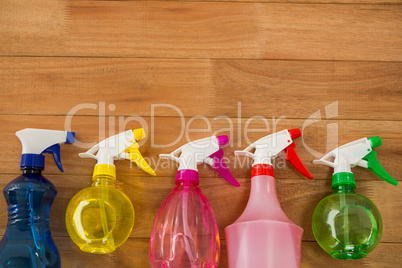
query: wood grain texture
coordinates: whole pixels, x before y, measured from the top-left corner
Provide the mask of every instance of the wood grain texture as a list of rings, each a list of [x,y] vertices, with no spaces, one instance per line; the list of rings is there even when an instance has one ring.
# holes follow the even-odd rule
[[[158,155],[162,153],[169,153],[185,143],[214,134],[218,135],[225,134],[230,137],[230,145],[225,148],[225,155],[229,166],[236,177],[248,178],[251,173],[251,161],[247,158],[234,157],[234,150],[244,149],[253,141],[266,135],[283,129],[302,128],[306,120],[286,119],[279,120],[275,126],[269,119],[265,122],[261,120],[254,120],[247,126],[251,131],[244,133],[245,126],[248,119],[233,119],[233,131],[227,130],[230,126],[227,120],[208,120],[210,128],[204,120],[195,120],[188,125],[189,118],[184,118],[185,126],[196,132],[181,133],[184,126],[180,118],[158,117],[152,119],[148,117],[136,118],[125,118],[127,124],[118,124],[118,118],[114,127],[110,129],[108,122],[111,118],[106,118],[106,124],[102,128],[102,119],[92,116],[77,116],[72,119],[71,130],[76,132],[76,143],[72,145],[62,145],[63,164],[65,168],[65,174],[86,175],[91,175],[95,162],[89,159],[79,159],[78,153],[85,151],[106,137],[119,133],[127,129],[134,129],[142,126],[148,134],[148,138],[140,142],[142,154],[156,171],[159,177],[175,177],[177,165],[169,161],[159,159]],[[364,121],[342,120],[336,122],[323,120],[304,127],[303,137],[304,143],[301,139],[295,140],[297,153],[316,179],[331,178],[331,169],[322,166],[312,165],[312,161],[342,144],[364,137],[379,135],[383,141],[383,145],[377,149],[379,162],[399,180],[402,173],[402,166],[398,164],[402,153],[401,148],[400,132],[402,128],[402,121]],[[26,127],[64,129],[65,125],[65,116],[37,116],[23,117],[15,115],[2,115],[0,119],[1,130],[0,135],[0,141],[4,141],[1,146],[0,157],[3,162],[1,173],[18,174],[21,144],[15,136],[15,132]],[[302,178],[299,174],[279,157],[275,163],[277,176],[281,178]],[[143,172],[126,161],[118,161],[116,164],[119,175],[144,176]],[[354,168],[355,176],[361,180],[374,180],[378,178],[373,173],[361,168]],[[51,157],[46,157],[46,174],[60,174]],[[211,172],[210,167],[200,166],[200,177],[218,177],[217,173]],[[339,137],[331,137],[326,141],[328,126],[338,128]]]
[[[102,255],[90,254],[80,251],[68,237],[56,237],[54,239],[61,255],[62,267],[75,268],[106,267],[114,268],[127,267],[137,267],[146,268],[150,267],[149,258],[149,239],[137,238],[129,238],[124,245],[118,248],[114,253]],[[396,244],[380,243],[377,247],[367,258],[353,261],[354,267],[371,268],[392,268],[399,267],[401,261],[398,257],[402,248],[401,244]],[[336,268],[346,268],[351,267],[351,261],[346,261],[334,260],[328,255],[324,255],[322,250],[316,242],[302,242],[302,251],[301,268],[321,267]],[[221,244],[221,259],[219,267],[222,268],[228,267],[227,262],[226,242],[223,240]]]
[[[17,2],[9,0],[2,2],[0,30],[0,55],[69,56],[98,56],[184,58],[216,58],[334,60],[400,61],[402,57],[402,25],[400,21],[402,5],[292,5],[286,4],[217,2],[213,3],[187,2],[178,2],[60,1],[43,0],[43,5],[26,0]],[[52,15],[43,16],[42,12]]]
[[[247,2],[270,3],[277,3],[298,4],[372,4],[370,5],[377,4],[401,4],[401,0],[344,0],[159,0],[157,1],[178,2]],[[86,0],[89,1],[156,1],[154,0]]]
[[[152,112],[152,104],[168,104],[176,106],[187,117],[198,115],[214,117],[220,115],[238,117],[239,101],[241,106],[241,117],[247,118],[258,115],[271,116],[284,116],[304,119],[310,116],[320,117],[312,113],[338,100],[338,114],[331,119],[356,119],[399,120],[402,116],[400,106],[402,102],[402,63],[289,61],[249,60],[185,60],[163,59],[79,58],[9,57],[1,59],[0,72],[0,97],[2,101],[0,108],[0,114],[39,114],[64,115],[75,106],[85,103],[93,103],[106,102],[107,115],[133,115],[150,116]],[[154,108],[154,116],[178,116],[177,110],[172,109]],[[99,115],[99,109],[80,109],[76,114],[83,115]],[[107,108],[111,104],[116,106],[114,112]],[[33,92],[37,101],[32,101]],[[323,110],[321,116],[327,117]],[[17,98],[19,105],[14,105]],[[190,98],[198,104],[194,105]],[[228,91],[231,97],[227,98]]]
[[[379,161],[392,176],[401,181],[402,131],[402,2],[398,0],[254,0],[116,1],[2,0],[0,6],[0,142],[1,149],[0,189],[18,175],[21,145],[13,133],[27,127],[70,130],[78,132],[76,145],[62,145],[62,161],[66,173],[61,174],[50,158],[46,158],[45,176],[53,181],[59,192],[52,207],[50,222],[52,233],[61,255],[62,267],[142,267],[150,267],[148,258],[149,236],[159,206],[174,186],[176,165],[167,161],[159,161],[158,154],[167,153],[188,141],[216,134],[228,134],[232,143],[224,149],[227,163],[243,187],[235,188],[224,181],[209,167],[200,167],[201,187],[215,211],[221,237],[221,268],[228,268],[224,228],[236,220],[245,207],[249,196],[251,161],[233,156],[234,150],[245,148],[249,143],[267,134],[287,128],[302,127],[304,140],[297,140],[297,153],[315,178],[312,182],[303,178],[286,162],[278,159],[274,162],[278,197],[283,209],[292,221],[304,228],[301,267],[371,267],[402,267],[402,238],[401,187],[393,187],[380,180],[370,171],[360,168],[353,168],[357,181],[357,193],[367,196],[376,203],[383,217],[383,236],[380,244],[367,258],[351,262],[332,259],[314,241],[311,226],[313,210],[320,200],[331,193],[331,169],[313,165],[311,161],[339,145],[364,137],[380,135],[384,144],[376,149]],[[63,217],[69,201],[80,190],[90,185],[94,161],[76,156],[93,143],[127,129],[145,127],[148,139],[141,142],[141,151],[157,173],[157,177],[151,177],[127,161],[117,161],[117,188],[125,192],[133,202],[136,213],[135,225],[129,239],[111,255],[95,255],[81,252],[68,236]],[[0,197],[0,238],[5,233],[7,213],[5,199]],[[78,109],[70,122],[66,115],[74,106]],[[154,104],[168,104],[172,107],[158,107],[151,113]]]
[[[386,268],[393,268],[398,267],[400,263],[398,258],[393,258],[393,255],[397,255],[402,248],[402,244],[393,244],[393,245],[382,243],[371,254],[368,258],[351,262],[335,260],[328,255],[322,256],[320,254],[320,249],[317,243],[313,242],[302,242],[302,253],[301,268],[319,267],[340,268],[352,267],[349,265],[355,265],[355,267],[370,268],[375,268],[379,267]],[[135,264],[139,263],[138,267],[151,267],[148,263],[148,251],[143,250],[144,254],[140,256],[135,253],[131,252],[129,247],[125,247],[117,250],[115,254],[116,258],[114,264],[118,267],[134,267]],[[148,245],[148,240],[140,240],[131,238],[126,242],[133,248],[140,248],[142,249]],[[227,260],[226,243],[222,240],[221,247],[221,259],[219,267],[228,267]]]
[[[136,216],[135,225],[130,237],[141,238],[146,238],[150,236],[153,223],[159,208],[165,198],[175,186],[173,178],[169,179],[164,177],[136,177],[124,175],[119,175],[116,187],[124,192],[134,204]],[[327,180],[320,180],[308,181],[304,179],[283,179],[279,177],[276,183],[278,198],[283,209],[290,219],[304,229],[303,241],[315,241],[311,228],[313,211],[320,200],[331,193],[331,182]],[[250,191],[250,178],[239,178],[242,187],[236,188],[217,178],[202,178],[200,187],[210,202],[215,212],[221,237],[224,240],[224,228],[234,222],[240,215],[246,206]],[[378,180],[366,181],[357,180],[357,192],[369,198],[378,206],[383,218],[383,230],[382,242],[393,243],[402,243],[402,235],[399,231],[402,227],[402,215],[394,212],[401,208],[399,198],[402,193],[401,187],[395,187]],[[57,198],[52,207],[50,221],[52,233],[56,237],[68,237],[64,217],[68,203],[73,196],[79,191],[91,185],[91,175],[44,175],[51,180],[59,190]],[[16,176],[10,175],[0,175],[0,187],[3,187]],[[0,217],[6,219],[7,208],[3,197],[0,201]],[[0,235],[4,234],[6,222],[0,221]]]

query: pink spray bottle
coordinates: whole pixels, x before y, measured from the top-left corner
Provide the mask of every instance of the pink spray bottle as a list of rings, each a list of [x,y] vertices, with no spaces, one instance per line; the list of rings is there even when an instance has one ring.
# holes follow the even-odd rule
[[[286,160],[289,161],[296,170],[307,178],[312,179],[312,176],[301,162],[295,151],[295,145],[292,141],[302,135],[299,129],[294,129],[290,130],[284,130],[262,138],[249,146],[243,151],[235,151],[236,155],[248,156],[254,160],[251,178],[251,191],[248,203],[242,215],[231,225],[225,228],[228,254],[229,268],[289,268],[300,267],[301,243],[302,239],[303,229],[290,221],[281,208],[276,195],[274,173],[271,159],[275,157],[282,151],[286,151]],[[254,154],[250,151],[255,149]]]
[[[176,186],[166,198],[160,207],[153,226],[150,241],[150,261],[153,268],[171,267],[178,268],[215,268],[219,264],[220,254],[220,242],[218,229],[214,213],[209,202],[198,187],[199,179],[197,165],[204,163],[208,164],[216,170],[226,180],[234,186],[240,186],[230,172],[223,160],[223,151],[221,147],[228,145],[228,136],[213,136],[188,143],[169,154],[161,154],[160,157],[173,160],[179,163],[179,169],[177,173],[175,182]]]

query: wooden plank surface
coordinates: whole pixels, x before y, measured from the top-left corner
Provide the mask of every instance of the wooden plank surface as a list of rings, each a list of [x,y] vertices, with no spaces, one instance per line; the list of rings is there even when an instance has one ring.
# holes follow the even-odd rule
[[[127,194],[134,204],[136,215],[135,225],[130,237],[139,238],[145,238],[149,237],[156,214],[165,197],[170,193],[174,186],[173,178],[169,179],[162,177],[135,177],[124,175],[119,175],[116,188]],[[312,214],[319,201],[331,193],[331,182],[327,180],[321,180],[309,181],[301,179],[291,179],[281,180],[278,176],[277,185],[278,198],[283,209],[290,219],[304,229],[303,241],[315,241],[311,228]],[[239,178],[242,187],[236,188],[229,185],[221,179],[213,178],[202,178],[200,187],[210,202],[215,212],[221,237],[224,240],[224,228],[234,222],[240,215],[246,206],[250,191],[250,178]],[[378,207],[382,213],[384,228],[383,236],[381,241],[385,243],[402,243],[402,235],[399,231],[402,227],[402,217],[401,213],[395,213],[400,207],[401,188],[387,185],[380,181],[357,181],[357,192],[371,199]],[[91,175],[54,175],[46,177],[52,181],[59,190],[57,198],[52,207],[50,221],[52,233],[56,237],[68,237],[64,219],[66,208],[71,198],[80,190],[91,185]],[[16,176],[11,175],[0,175],[0,187],[3,187]],[[5,201],[2,197],[0,201],[0,217],[5,219],[7,214]],[[6,227],[6,221],[1,221],[0,226],[0,235],[3,235]]]
[[[367,258],[351,262],[334,260],[317,245],[311,230],[311,220],[314,208],[323,197],[331,193],[331,169],[311,164],[312,160],[340,145],[359,138],[380,135],[384,144],[376,149],[379,161],[392,176],[401,182],[402,78],[402,2],[398,0],[280,0],[112,1],[3,0],[0,5],[0,157],[3,162],[0,171],[0,189],[17,176],[21,146],[14,134],[17,130],[28,127],[76,130],[78,143],[62,146],[62,161],[66,173],[61,174],[50,158],[46,158],[45,176],[53,181],[58,190],[58,195],[52,207],[50,225],[62,258],[62,267],[150,267],[148,257],[149,236],[158,207],[174,186],[175,164],[158,160],[158,154],[169,152],[188,141],[215,134],[228,134],[232,143],[224,149],[227,163],[243,187],[233,188],[208,167],[200,167],[201,189],[211,203],[216,214],[222,241],[221,268],[227,268],[224,228],[236,220],[246,206],[250,189],[251,161],[233,155],[234,150],[243,149],[252,141],[271,133],[287,128],[303,128],[303,138],[296,141],[298,154],[315,178],[312,182],[303,178],[288,164],[279,158],[275,162],[276,185],[279,200],[288,218],[304,228],[301,267],[400,267],[402,245],[401,186],[395,187],[387,184],[364,168],[353,168],[357,181],[357,192],[373,200],[381,211],[384,226],[381,243]],[[157,173],[156,177],[149,176],[127,161],[116,162],[118,177],[116,187],[127,194],[135,206],[136,216],[135,226],[127,242],[112,254],[94,255],[81,252],[68,237],[64,221],[65,209],[73,195],[90,184],[94,161],[78,158],[77,154],[96,142],[126,129],[144,127],[148,135],[147,140],[141,142],[141,151]],[[5,200],[0,197],[0,237],[4,234],[7,214]],[[69,118],[65,115],[75,109],[74,117]]]
[[[65,114],[75,106],[85,103],[115,105],[116,109],[112,111],[106,107],[107,115],[133,115],[150,116],[152,112],[152,104],[167,104],[175,106],[187,117],[198,115],[213,117],[220,115],[239,117],[239,106],[241,110],[240,117],[249,117],[258,115],[297,118],[318,117],[312,113],[338,100],[338,114],[331,119],[364,119],[399,120],[402,116],[401,101],[402,63],[354,62],[235,60],[195,60],[149,59],[42,57],[10,57],[1,59],[0,72],[0,97],[3,101],[0,110],[0,114]],[[177,109],[161,108],[154,108],[154,116],[179,116]],[[84,115],[99,115],[99,109],[81,109],[75,114]],[[197,109],[187,100],[192,97],[197,103]],[[32,93],[41,101],[32,102]],[[322,118],[329,117],[322,111]],[[19,101],[20,105],[15,105],[14,99]],[[225,96],[230,91],[231,99]]]
[[[183,126],[181,118],[163,117],[157,117],[153,119],[145,117],[131,121],[127,124],[116,124],[115,128],[109,129],[109,125],[105,124],[104,128],[100,127],[98,118],[93,116],[77,116],[72,119],[71,130],[76,132],[76,145],[62,145],[62,158],[65,174],[82,175],[91,175],[95,161],[88,159],[80,159],[77,153],[84,152],[94,145],[105,136],[113,135],[127,129],[133,129],[141,126],[145,128],[149,138],[140,142],[142,154],[156,170],[158,176],[169,177],[175,177],[177,165],[166,160],[160,160],[158,155],[162,153],[169,153],[183,144],[213,134],[227,134],[230,138],[231,144],[225,148],[225,155],[229,166],[236,177],[248,177],[251,172],[251,161],[247,158],[234,157],[234,151],[246,148],[250,143],[270,133],[285,129],[302,128],[306,120],[296,119],[281,119],[275,126],[269,119],[266,126],[262,120],[255,120],[248,125],[248,129],[258,131],[244,133],[247,119],[238,120],[233,118],[233,131],[226,130],[231,127],[227,120],[209,120],[210,130],[204,120],[196,120],[191,123],[189,129],[201,132],[191,132],[181,135]],[[341,120],[335,123],[331,121],[323,120],[305,127],[303,135],[304,143],[301,139],[295,140],[297,153],[316,179],[330,179],[332,171],[328,168],[312,164],[312,161],[340,145],[360,138],[378,135],[382,137],[383,145],[377,149],[379,162],[399,180],[402,173],[402,167],[399,163],[402,141],[400,137],[402,122],[398,121],[375,121]],[[26,127],[63,129],[65,125],[65,116],[29,116],[31,120],[27,121],[27,117],[16,115],[2,115],[0,121],[3,131],[0,132],[0,140],[7,141],[0,152],[0,157],[4,163],[1,173],[18,174],[19,154],[21,146],[14,133],[19,130]],[[281,178],[302,178],[289,164],[279,158],[276,163],[276,175]],[[116,164],[119,174],[135,176],[145,176],[142,171],[130,165],[129,161],[118,161]],[[378,177],[371,172],[361,168],[355,168],[354,172],[359,180],[374,180]],[[339,135],[337,139],[331,138],[326,142],[327,133],[326,128],[331,124],[337,124]],[[50,157],[46,157],[46,173],[58,175],[60,172]],[[199,174],[204,177],[217,177],[217,173],[211,172],[210,167],[202,166]],[[189,118],[184,118],[187,130]],[[168,145],[176,141],[173,145]]]
[[[149,267],[148,254],[149,239],[137,238],[129,238],[126,242],[127,247],[120,247],[113,254],[99,255],[84,253],[78,249],[68,237],[58,237],[54,239],[61,254],[62,267],[76,268],[89,267],[109,267],[113,268],[128,267]],[[396,244],[380,243],[376,249],[368,257],[364,259],[353,261],[353,264],[359,267],[375,268],[379,267],[384,268],[396,268],[400,263],[397,259],[392,257],[399,254],[402,249],[402,244]],[[351,262],[344,261],[340,261],[335,264],[330,256],[320,256],[320,249],[316,242],[302,242],[302,261],[301,268],[318,267],[341,268],[347,268]],[[226,244],[224,239],[221,244],[221,256],[220,267],[227,267],[227,259]]]
[[[377,4],[401,4],[401,0],[343,0],[257,0],[259,1],[253,0],[159,0],[157,1],[178,2],[248,2],[271,3],[276,3],[299,4],[372,4],[370,5]],[[138,0],[87,0],[90,1],[140,1]],[[145,1],[156,1],[154,0],[142,0]]]
[[[330,192],[330,174],[328,169],[311,165],[312,157],[301,142],[297,142],[300,156],[317,179],[313,182],[300,177],[289,165],[276,170],[278,196],[284,210],[291,219],[305,229],[303,241],[314,241],[311,229],[311,220],[313,211],[317,203]],[[125,192],[135,205],[137,219],[131,237],[136,238],[145,238],[149,236],[156,213],[163,200],[174,186],[173,180],[175,169],[157,169],[158,177],[147,176],[136,168],[131,168],[126,161],[117,162],[118,172],[117,187]],[[67,237],[64,221],[64,214],[68,203],[73,195],[90,184],[93,161],[79,159],[76,155],[84,149],[71,145],[64,145],[62,149],[65,174],[61,175],[48,158],[46,172],[59,190],[59,194],[53,206],[51,217],[52,230],[55,237]],[[251,167],[237,168],[231,165],[233,172],[242,184],[240,188],[231,187],[206,167],[201,168],[201,188],[210,201],[217,216],[220,232],[224,239],[224,228],[236,220],[245,206],[248,198],[250,187],[249,175]],[[399,197],[402,193],[400,187],[395,188],[380,181],[369,171],[356,168],[355,173],[358,180],[358,192],[373,200],[378,206],[382,214],[384,223],[383,243],[402,243],[402,237],[399,231],[402,227],[402,220],[396,212],[400,207]],[[340,120],[339,125],[340,133],[345,133],[338,142],[343,143],[375,132],[383,137],[384,145],[378,149],[380,162],[397,175],[402,173],[398,164],[400,149],[399,135],[401,126],[399,121],[367,122],[348,120]],[[8,127],[0,133],[0,140],[10,141],[0,155],[20,146],[19,141],[13,136],[15,131],[21,128],[26,119],[17,115],[0,116],[0,124]],[[77,116],[74,120],[74,128],[78,129],[77,138],[87,142],[98,139],[98,118],[93,116]],[[163,144],[176,138],[177,133],[165,129],[178,129],[180,122],[177,118],[161,117],[155,119],[156,131],[153,135],[160,138],[155,143]],[[313,148],[324,153],[326,149],[316,137],[324,134],[328,120],[312,126],[305,134],[305,142]],[[17,175],[16,168],[20,157],[16,154],[5,157],[9,162],[4,166],[10,169],[3,169],[4,174],[0,177],[0,188],[3,187]],[[64,116],[29,116],[36,119],[28,126],[42,128],[50,125],[61,128],[64,124]],[[169,152],[172,148],[153,149],[149,139],[143,147],[145,157]],[[278,129],[302,125],[303,120],[288,119],[277,125]],[[238,148],[234,145],[225,149],[229,160],[233,161],[233,151]],[[117,254],[112,258],[120,264],[128,263]],[[211,126],[211,131],[223,128],[225,125],[216,123]],[[250,133],[250,139],[254,140],[263,133]],[[206,134],[196,133],[189,138],[195,139]],[[130,263],[143,262],[142,258],[132,257],[136,259]],[[0,218],[5,218],[6,210],[2,208]],[[0,226],[0,233],[4,233],[5,221]],[[252,125],[258,129],[263,129],[262,123]],[[195,121],[193,128],[204,127]],[[125,250],[133,250],[133,245],[128,244]],[[0,200],[0,205],[5,208],[4,200]],[[185,138],[181,139],[179,145],[185,143]]]
[[[267,59],[337,60],[399,61],[402,59],[402,25],[400,21],[402,5],[352,5],[288,4],[213,2],[186,2],[64,1],[40,0],[40,3],[27,0],[19,1],[7,0],[2,2],[0,30],[0,55],[19,56],[25,55],[56,56],[101,56],[169,58],[222,58]]]

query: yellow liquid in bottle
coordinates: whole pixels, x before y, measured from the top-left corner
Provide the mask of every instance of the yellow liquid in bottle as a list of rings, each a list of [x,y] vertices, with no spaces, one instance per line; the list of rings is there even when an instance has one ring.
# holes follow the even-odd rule
[[[81,191],[72,198],[67,208],[66,217],[66,224],[69,235],[74,242],[81,250],[85,252],[101,254],[113,252],[118,247],[126,241],[132,230],[134,222],[134,211],[132,203],[125,194],[115,189],[113,177],[102,175],[94,177],[92,186]]]

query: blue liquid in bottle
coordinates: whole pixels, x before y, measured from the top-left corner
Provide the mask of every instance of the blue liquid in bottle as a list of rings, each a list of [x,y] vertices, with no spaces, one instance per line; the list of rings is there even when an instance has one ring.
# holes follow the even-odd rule
[[[4,188],[3,192],[7,202],[8,208],[8,222],[6,231],[4,236],[0,243],[0,268],[56,268],[60,267],[60,257],[55,244],[51,236],[49,225],[49,211],[57,193],[55,186],[48,180],[41,175],[42,168],[34,167],[23,167],[23,174],[12,181]]]

